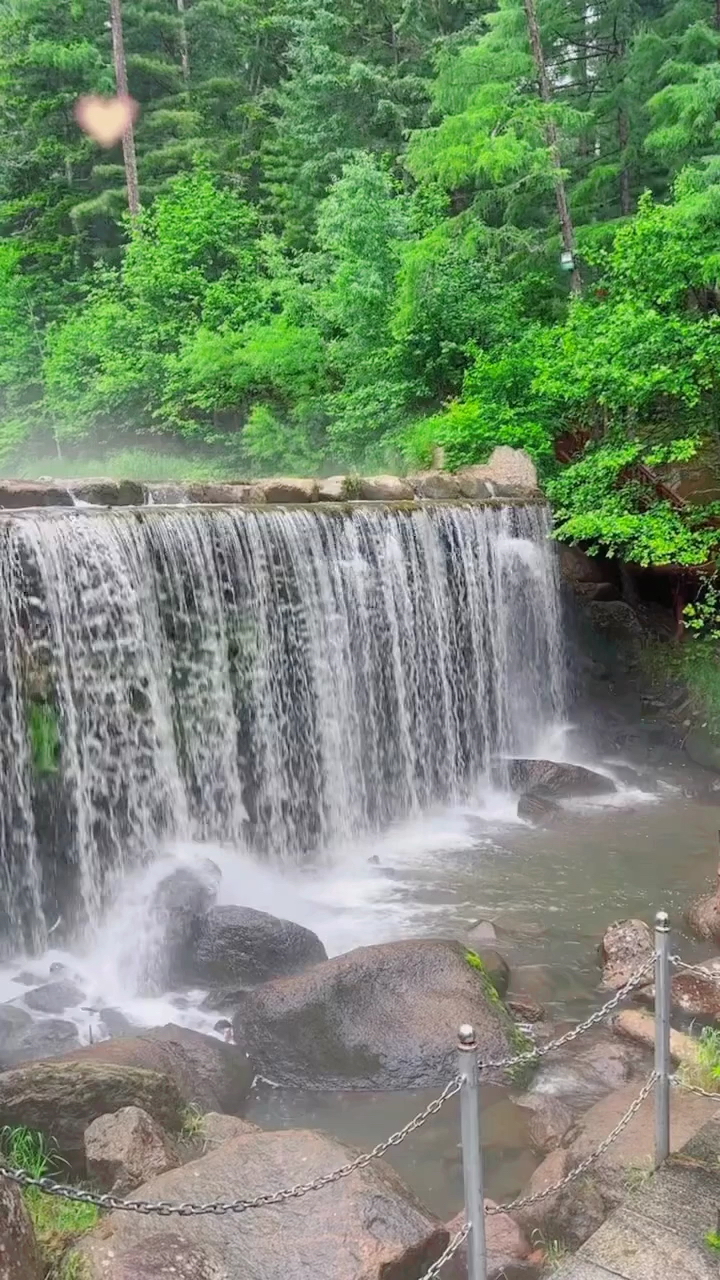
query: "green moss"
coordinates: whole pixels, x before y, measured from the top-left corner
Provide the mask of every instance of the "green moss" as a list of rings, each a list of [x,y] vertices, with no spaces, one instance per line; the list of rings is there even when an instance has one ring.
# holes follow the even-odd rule
[[[716,1232],[708,1232],[704,1238],[705,1245],[714,1252],[720,1253],[720,1233]]]
[[[533,1043],[519,1027],[509,1013],[498,992],[480,956],[469,948],[464,950],[464,960],[479,975],[485,996],[489,1004],[497,1010],[500,1015],[509,1044],[515,1054],[531,1054],[534,1049]],[[537,1060],[533,1057],[508,1069],[506,1074],[517,1087],[525,1087],[534,1071]]]
[[[44,702],[31,702],[28,707],[27,724],[33,768],[37,774],[57,773],[60,745],[60,738],[58,717],[53,707]]]
[[[49,1196],[34,1187],[23,1190],[23,1199],[35,1232],[43,1264],[45,1280],[83,1280],[84,1263],[80,1256],[69,1253],[78,1238],[95,1226],[99,1219],[99,1210],[94,1206]],[[62,1175],[64,1163],[43,1134],[23,1127],[7,1126],[0,1131],[0,1152],[13,1167],[21,1168],[35,1177]]]

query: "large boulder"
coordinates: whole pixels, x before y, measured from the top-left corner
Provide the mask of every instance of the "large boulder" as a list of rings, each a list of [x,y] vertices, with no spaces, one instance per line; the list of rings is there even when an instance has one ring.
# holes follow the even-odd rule
[[[553,825],[562,819],[563,811],[562,806],[551,796],[540,789],[536,789],[523,793],[520,797],[517,808],[517,817],[537,825]]]
[[[478,959],[458,942],[419,938],[365,947],[326,961],[298,975],[269,982],[255,990],[239,993],[234,1023],[236,1039],[242,1040],[262,1073],[283,1084],[321,1088],[405,1089],[443,1086],[455,1075],[458,1027],[465,1022],[474,1024],[482,1057],[488,1062],[506,1057],[522,1039]]]
[[[315,934],[301,925],[249,908],[233,906],[217,906],[208,911],[202,920],[192,954],[185,967],[187,976],[204,985],[258,984],[272,978],[290,975],[328,958],[324,946]]]
[[[496,1203],[489,1199],[484,1199],[486,1214],[485,1223],[487,1280],[529,1280],[538,1275],[539,1267],[530,1260],[531,1247],[521,1227],[509,1214],[501,1212],[491,1212],[498,1209]],[[467,1280],[467,1242],[463,1242],[441,1273],[442,1280]],[[464,1225],[466,1213],[460,1212],[447,1226],[450,1237],[454,1238]]]
[[[574,1116],[572,1110],[558,1097],[542,1093],[525,1093],[516,1100],[516,1104],[528,1112],[527,1127],[531,1145],[535,1152],[544,1155],[558,1148],[574,1124]]]
[[[585,610],[587,616],[594,629],[612,644],[623,646],[637,646],[643,639],[643,626],[636,612],[628,603],[621,601],[594,600],[588,603]]]
[[[615,792],[616,786],[613,780],[606,776],[579,765],[539,759],[515,758],[507,762],[511,789],[520,793],[536,792],[556,798],[582,797]]]
[[[60,1155],[76,1168],[82,1168],[84,1163],[84,1133],[91,1122],[99,1116],[127,1106],[138,1106],[148,1112],[161,1126],[171,1131],[180,1129],[185,1103],[174,1082],[167,1075],[130,1066],[90,1061],[71,1061],[66,1058],[19,1067],[0,1073],[0,1126],[25,1127],[41,1131],[56,1141]]]
[[[607,989],[616,990],[625,985],[632,976],[650,959],[654,951],[653,937],[650,929],[642,920],[629,919],[613,923],[606,930],[600,945],[600,957],[603,969],[603,986]],[[653,977],[652,969],[648,969],[645,985],[652,983]]]
[[[115,1112],[99,1116],[85,1129],[84,1142],[87,1176],[100,1191],[124,1198],[144,1182],[177,1166],[179,1162],[163,1130],[146,1111],[130,1105]]]
[[[173,1225],[179,1239],[203,1253],[208,1261],[216,1263],[222,1276],[266,1280],[398,1280],[418,1280],[448,1244],[448,1231],[407,1190],[395,1173],[381,1162],[375,1162],[352,1175],[289,1203],[238,1214],[197,1216]],[[137,1199],[198,1203],[250,1198],[314,1180],[351,1161],[356,1153],[327,1136],[313,1131],[256,1132],[234,1139],[196,1161],[157,1177],[137,1190]],[[87,1263],[88,1280],[129,1280],[129,1272],[118,1268],[128,1249],[141,1250],[159,1230],[157,1220],[143,1215],[116,1212],[79,1244],[78,1253]],[[156,1280],[163,1272],[146,1272],[147,1280]]]
[[[534,493],[537,489],[537,472],[533,461],[524,451],[505,446],[497,446],[485,464],[465,467],[456,473],[463,493],[468,497],[486,496],[479,492],[473,492],[473,485],[487,485],[490,493],[497,492],[498,488],[511,489],[526,493]]]
[[[106,506],[139,506],[144,504],[144,489],[142,483],[128,480],[119,481],[106,478],[95,479],[73,480],[64,483],[73,498],[93,505]]]
[[[4,1070],[19,1064],[62,1055],[79,1046],[80,1042],[76,1025],[69,1021],[56,1018],[44,1018],[35,1022],[23,1009],[12,1009],[22,1019],[12,1024],[5,1019],[4,1012],[0,1013],[0,1070]],[[12,1006],[1,1006],[2,1011]]]
[[[260,485],[237,483],[235,484],[195,484],[188,486],[187,491],[188,500],[193,503],[223,505],[263,505],[267,501]]]
[[[164,991],[174,982],[183,978],[185,969],[191,959],[206,914],[216,901],[220,872],[214,864],[208,860],[197,868],[177,867],[160,881],[154,892],[149,911],[151,945],[147,953],[143,978],[144,985],[152,992]]]
[[[32,1225],[19,1188],[6,1180],[0,1179],[0,1280],[43,1280],[45,1269],[42,1264]]]
[[[446,500],[456,499],[461,496],[459,482],[456,476],[447,472],[437,470],[418,473],[408,476],[407,479],[413,490],[416,497],[425,499]]]
[[[258,481],[258,486],[264,497],[265,502],[272,504],[304,504],[316,501],[318,494],[318,486],[316,480],[300,478],[282,478],[265,479]]]
[[[188,1234],[182,1235],[170,1228],[162,1229],[156,1221],[155,1232],[138,1244],[120,1248],[108,1258],[107,1264],[101,1272],[83,1258],[81,1264],[80,1275],[83,1280],[92,1280],[93,1275],[99,1280],[229,1280],[229,1274],[225,1266],[188,1238]]]
[[[690,729],[684,741],[684,747],[687,754],[693,762],[714,773],[720,772],[720,736],[710,730],[705,726],[697,725]]]
[[[345,475],[334,475],[318,481],[317,500],[323,502],[347,501],[352,497],[352,479]]]
[[[67,488],[52,482],[42,482],[2,480],[0,484],[0,509],[13,510],[38,507],[70,507],[74,505],[72,497]]]
[[[711,941],[720,947],[720,878],[718,885],[713,893],[702,897],[692,902],[685,912],[685,920],[693,934],[701,938]]]
[[[364,501],[397,502],[412,501],[414,497],[413,488],[407,480],[396,476],[388,475],[360,477],[354,484],[353,496]]]
[[[69,979],[62,978],[56,981],[52,981],[27,992],[23,998],[26,1005],[32,1010],[48,1014],[63,1013],[66,1009],[79,1007],[85,998],[85,993],[76,983]]]
[[[81,1049],[68,1056],[64,1060],[96,1065],[107,1063],[115,1066],[161,1073],[172,1081],[186,1105],[192,1105],[203,1111],[235,1112],[241,1109],[250,1091],[254,1074],[251,1064],[242,1049],[214,1037],[168,1023],[165,1027],[151,1029],[133,1037],[121,1037]],[[106,1107],[105,1111],[117,1109]]]

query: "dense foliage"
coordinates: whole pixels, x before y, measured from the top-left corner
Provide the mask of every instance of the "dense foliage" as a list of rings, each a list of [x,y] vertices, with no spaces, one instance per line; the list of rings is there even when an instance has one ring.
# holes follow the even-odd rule
[[[82,93],[114,91],[107,0],[0,0],[0,463],[6,472],[70,472],[114,465],[169,476],[190,469],[226,475],[426,466],[439,445],[449,467],[483,460],[497,443],[522,446],[537,459],[564,535],[643,563],[702,564],[714,558],[720,498],[718,274],[720,263],[720,33],[714,0],[535,0],[551,94],[541,97],[522,0],[322,0],[122,0],[129,86],[141,109],[136,135],[142,213],[130,224],[120,146],[103,153],[73,123],[73,102]],[[574,227],[583,288],[572,297],[560,261],[558,158]],[[709,475],[698,500],[683,506],[668,487],[684,467]]]

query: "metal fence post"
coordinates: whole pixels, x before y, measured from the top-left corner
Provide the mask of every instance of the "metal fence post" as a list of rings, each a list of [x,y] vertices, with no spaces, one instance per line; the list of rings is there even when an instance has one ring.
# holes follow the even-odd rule
[[[466,1220],[470,1228],[467,1240],[468,1280],[486,1280],[486,1250],[482,1152],[480,1134],[479,1093],[479,1080],[477,1046],[473,1026],[465,1024],[459,1028],[458,1047],[458,1063],[461,1082],[460,1100],[461,1110],[461,1134]]]
[[[655,1092],[655,1168],[659,1167],[668,1157],[670,1150],[670,1026],[671,1004],[670,947],[670,932],[668,915],[664,912],[658,912],[655,919],[655,1059],[654,1067],[656,1073]]]

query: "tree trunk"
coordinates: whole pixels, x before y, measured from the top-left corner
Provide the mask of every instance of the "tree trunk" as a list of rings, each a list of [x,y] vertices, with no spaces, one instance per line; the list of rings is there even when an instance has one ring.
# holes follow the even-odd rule
[[[122,97],[129,97],[122,24],[121,0],[110,0],[111,24],[114,66],[117,94]],[[139,187],[133,125],[130,120],[122,138],[122,144],[128,199],[128,206],[131,217],[135,218],[140,210]]]
[[[622,216],[629,216],[632,211],[632,202],[630,186],[630,173],[627,165],[626,152],[629,136],[628,118],[624,108],[619,108],[617,126],[618,132],[618,141],[621,157],[621,166],[619,178],[620,190],[620,204]]]
[[[180,25],[180,46],[181,68],[184,82],[187,90],[189,78],[189,49],[186,24],[185,19],[185,0],[177,0],[177,7],[179,15]]]
[[[554,121],[549,117],[546,126],[546,137],[554,173],[554,184],[556,203],[561,230],[563,249],[572,256],[574,264],[574,231],[568,203],[560,158],[557,131]],[[543,53],[534,0],[523,0],[526,17],[529,41],[537,73],[539,93],[543,102],[549,106],[552,102],[552,92]],[[581,291],[581,280],[577,266],[573,265],[570,280],[572,293],[578,295]]]

